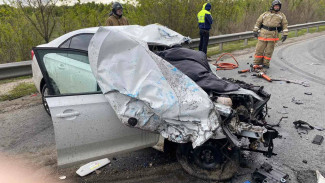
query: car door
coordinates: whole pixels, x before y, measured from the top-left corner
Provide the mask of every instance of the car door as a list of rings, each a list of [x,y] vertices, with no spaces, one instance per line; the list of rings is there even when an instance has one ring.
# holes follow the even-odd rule
[[[49,88],[49,95],[46,99],[49,106],[54,127],[55,137],[58,159],[58,165],[63,166],[83,161],[95,159],[123,152],[131,151],[155,145],[158,141],[160,135],[125,126],[121,123],[114,111],[100,90],[90,68],[87,51],[67,48],[46,48],[38,47],[33,49],[42,73]],[[66,68],[57,72],[57,67],[63,63]]]

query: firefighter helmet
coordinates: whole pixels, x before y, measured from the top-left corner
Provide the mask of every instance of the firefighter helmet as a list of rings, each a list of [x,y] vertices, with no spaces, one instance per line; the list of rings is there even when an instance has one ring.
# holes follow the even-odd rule
[[[278,11],[280,11],[281,10],[281,6],[282,4],[280,0],[274,0],[272,3],[271,10]],[[275,10],[274,7],[275,5],[279,5],[280,6],[279,10]]]
[[[116,13],[116,11],[120,9],[122,9],[123,11],[123,9],[122,5],[118,2],[114,2],[112,6],[112,11],[115,15]]]

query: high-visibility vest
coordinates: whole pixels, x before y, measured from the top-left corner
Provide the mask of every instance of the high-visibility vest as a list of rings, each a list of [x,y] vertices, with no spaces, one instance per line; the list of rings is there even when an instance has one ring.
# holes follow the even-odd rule
[[[205,7],[207,3],[206,2],[203,6],[203,9],[199,12],[197,16],[198,20],[198,23],[205,23],[205,15],[207,14],[211,14],[209,11],[205,10]]]

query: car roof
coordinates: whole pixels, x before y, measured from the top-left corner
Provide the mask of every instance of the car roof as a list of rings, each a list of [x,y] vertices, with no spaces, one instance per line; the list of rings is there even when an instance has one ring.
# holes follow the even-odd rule
[[[82,34],[95,34],[99,29],[105,32],[112,30],[117,29],[125,34],[130,36],[134,36],[151,45],[172,46],[177,44],[181,44],[185,42],[190,42],[190,38],[182,35],[164,26],[156,24],[152,24],[144,26],[137,25],[117,26],[112,27],[112,26],[97,27],[93,27],[76,30],[63,35],[46,44],[39,45],[38,47],[53,47],[57,48],[63,43],[70,38],[77,35]]]
[[[63,35],[57,38],[46,44],[39,45],[38,47],[58,47],[65,41],[71,37],[75,35],[82,34],[95,34],[97,31],[99,27],[93,27],[89,28],[86,28],[73,31]]]

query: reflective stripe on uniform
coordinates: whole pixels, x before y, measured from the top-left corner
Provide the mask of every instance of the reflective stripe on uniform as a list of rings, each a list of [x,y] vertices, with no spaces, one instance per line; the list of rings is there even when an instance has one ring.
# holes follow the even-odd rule
[[[205,15],[207,14],[211,14],[209,11],[205,10],[205,7],[207,3],[206,2],[203,6],[203,9],[199,12],[197,16],[198,20],[198,23],[205,23]]]
[[[268,38],[258,37],[258,40],[265,41],[277,41],[280,39],[278,38]]]
[[[197,18],[198,16],[198,23],[205,23],[205,15],[208,14],[212,14],[208,11],[206,10],[202,10],[198,13]]]
[[[264,58],[264,56],[261,56],[255,55],[255,58]]]
[[[264,13],[262,20],[263,19],[264,21],[265,17],[272,15],[271,14],[265,13]]]
[[[281,18],[282,21],[283,17],[279,14],[274,14],[277,16]]]
[[[271,58],[269,57],[264,56],[264,59],[271,60]]]

